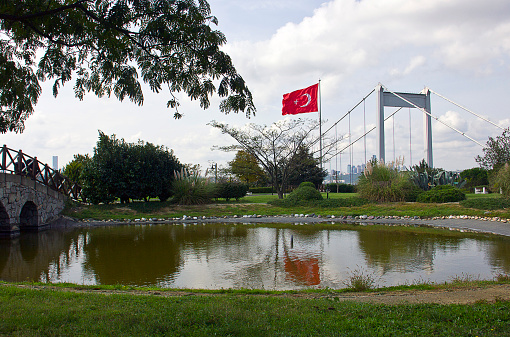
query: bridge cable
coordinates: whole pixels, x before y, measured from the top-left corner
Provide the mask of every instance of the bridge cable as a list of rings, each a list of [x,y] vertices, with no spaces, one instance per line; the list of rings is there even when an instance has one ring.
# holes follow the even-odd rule
[[[336,122],[329,128],[324,132],[321,134],[324,136],[326,134],[334,127],[346,117],[355,109],[366,99],[373,93],[375,92],[375,89],[374,89],[364,97],[352,108],[345,114]],[[313,142],[312,142],[310,146],[314,146],[318,141],[317,139]]]
[[[366,145],[366,108],[365,99],[363,99],[363,105],[364,123],[364,135],[365,133],[364,142],[364,153],[365,165],[367,161],[367,157],[366,152],[367,154]]]
[[[462,106],[445,97],[434,91],[429,88],[430,92],[431,92],[442,98],[447,101],[457,106],[466,111],[483,120],[503,130],[505,130],[506,129],[485,118]]]
[[[341,155],[343,151],[355,144],[358,141],[367,135],[371,132],[376,129],[376,126],[374,126],[364,134],[356,139],[354,142],[351,142],[346,146],[339,151],[332,155],[326,160],[324,161],[328,161],[335,156],[339,154]],[[386,121],[393,116],[403,108],[401,107],[383,120]],[[350,138],[350,133],[349,136]]]
[[[350,180],[350,184],[352,184],[352,175],[353,167],[352,169],[353,157],[353,150],[351,146],[350,148],[350,157],[349,155],[350,167],[349,174]],[[351,129],[351,124],[350,111],[349,113],[348,123],[349,135],[349,142],[351,142],[351,136],[352,138]]]
[[[393,162],[397,161],[396,160],[395,143],[395,120],[393,115],[392,120],[393,125],[392,128],[392,134],[393,140],[392,138],[393,144],[393,154],[394,160]]]
[[[411,108],[409,108],[409,143],[410,161],[410,167],[412,167],[412,139],[411,116]]]

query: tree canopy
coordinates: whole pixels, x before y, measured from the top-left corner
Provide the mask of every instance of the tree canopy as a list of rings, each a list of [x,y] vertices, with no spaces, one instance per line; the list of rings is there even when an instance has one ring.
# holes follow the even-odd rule
[[[327,175],[327,171],[321,168],[319,162],[310,152],[309,148],[305,146],[301,146],[292,158],[289,167],[289,184],[292,185],[297,186],[304,182],[309,182],[313,183],[314,187],[317,188],[322,185],[324,179]]]
[[[477,163],[479,163],[480,167],[487,170],[492,170],[497,171],[510,161],[510,129],[505,129],[501,136],[496,136],[496,138],[490,137],[487,142],[485,147],[483,148],[484,156],[477,156],[475,159]]]
[[[280,199],[283,198],[283,193],[288,184],[289,178],[292,168],[292,160],[301,148],[304,146],[308,148],[318,143],[319,137],[316,132],[320,126],[319,122],[315,120],[293,119],[284,119],[276,122],[269,126],[263,125],[249,124],[242,128],[232,127],[226,124],[213,121],[209,124],[234,138],[237,144],[218,148],[225,151],[236,151],[243,150],[256,158],[260,165],[271,179]],[[328,141],[323,147],[323,155],[325,155],[332,149],[335,141]]]
[[[53,80],[53,95],[57,96],[59,88],[74,77],[74,93],[80,100],[90,91],[99,97],[115,95],[121,101],[126,98],[139,105],[143,104],[144,98],[141,81],[147,84],[153,92],[168,91],[167,107],[174,108],[174,118],[181,118],[175,93],[183,92],[193,100],[198,100],[203,109],[210,107],[210,97],[216,93],[221,97],[220,110],[225,113],[234,112],[245,112],[247,116],[255,113],[252,96],[243,79],[237,72],[229,56],[219,49],[226,41],[224,34],[210,27],[218,21],[211,13],[209,4],[204,0],[12,0],[0,2],[0,133],[10,131],[23,132],[24,122],[32,113],[41,93],[40,81]]]
[[[236,176],[239,179],[247,184],[252,185],[258,182],[266,180],[266,176],[264,172],[260,167],[256,158],[251,154],[243,150],[239,150],[236,154],[234,159],[228,163],[230,167],[230,172]]]
[[[139,141],[138,143],[128,143],[121,139],[117,139],[115,135],[108,136],[100,131],[99,138],[92,157],[85,162],[80,178],[83,185],[83,196],[92,203],[109,203],[118,198],[123,202],[128,202],[130,198],[139,200],[157,197],[164,202],[171,196],[171,184],[173,180],[175,171],[179,171],[183,166],[170,150],[165,147]]]

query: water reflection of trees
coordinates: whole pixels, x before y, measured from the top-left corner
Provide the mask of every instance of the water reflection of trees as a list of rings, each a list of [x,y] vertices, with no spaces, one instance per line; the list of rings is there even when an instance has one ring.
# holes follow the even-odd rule
[[[510,273],[510,238],[498,238],[493,240],[488,251],[488,255],[489,263],[494,267],[500,269],[503,273],[508,274]]]
[[[437,250],[458,250],[462,239],[454,237],[448,237],[437,235],[432,235],[421,233],[417,234],[413,233],[398,231],[391,231],[361,230],[359,233],[359,241],[360,249],[364,254],[368,265],[372,267],[379,267],[384,274],[389,271],[408,272],[418,270],[423,270],[431,272],[434,268],[434,258]]]
[[[3,280],[16,282],[21,281],[57,281],[62,270],[68,267],[75,257],[77,252],[73,249],[77,244],[79,233],[75,231],[71,232],[62,230],[58,231],[49,230],[41,232],[23,233],[20,237],[10,240],[2,240],[0,243],[0,278]]]
[[[200,225],[182,226],[154,225],[156,226],[135,226],[97,229],[90,232],[84,248],[86,255],[84,265],[85,269],[95,274],[99,284],[121,284],[154,285],[161,281],[171,279],[175,273],[179,271],[180,266],[183,261],[182,250],[187,247],[191,247],[196,250],[198,255],[205,251],[207,255],[208,248],[215,240],[227,241],[231,238],[246,236],[246,232],[239,228],[214,226],[204,226]]]

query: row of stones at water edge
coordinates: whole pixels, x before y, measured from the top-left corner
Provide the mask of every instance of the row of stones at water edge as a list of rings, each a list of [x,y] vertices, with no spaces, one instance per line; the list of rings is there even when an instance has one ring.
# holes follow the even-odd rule
[[[497,217],[487,217],[462,215],[452,216],[429,217],[409,216],[371,216],[367,215],[351,216],[319,215],[313,214],[295,214],[273,215],[250,214],[244,215],[214,216],[191,216],[183,215],[182,217],[152,218],[118,219],[101,220],[93,219],[85,219],[81,221],[86,222],[121,223],[148,223],[167,222],[190,221],[226,220],[253,219],[283,220],[288,219],[290,220],[295,219],[340,220],[354,221],[359,220],[400,220],[404,221],[421,220],[469,220],[490,221],[495,222],[510,223],[510,219]]]

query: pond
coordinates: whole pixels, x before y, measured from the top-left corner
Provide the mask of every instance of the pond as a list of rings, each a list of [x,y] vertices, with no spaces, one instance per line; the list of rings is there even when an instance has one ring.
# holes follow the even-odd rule
[[[446,231],[438,233],[391,229],[380,226],[352,226],[283,225],[203,224],[158,225],[133,225],[44,231],[37,233],[24,233],[17,239],[0,241],[0,280],[9,281],[69,282],[79,284],[116,284],[173,288],[200,288],[204,289],[245,288],[276,290],[312,288],[344,288],[347,280],[356,270],[375,277],[378,287],[421,282],[444,282],[456,277],[491,279],[498,273],[510,273],[510,238],[495,236],[453,233]]]

